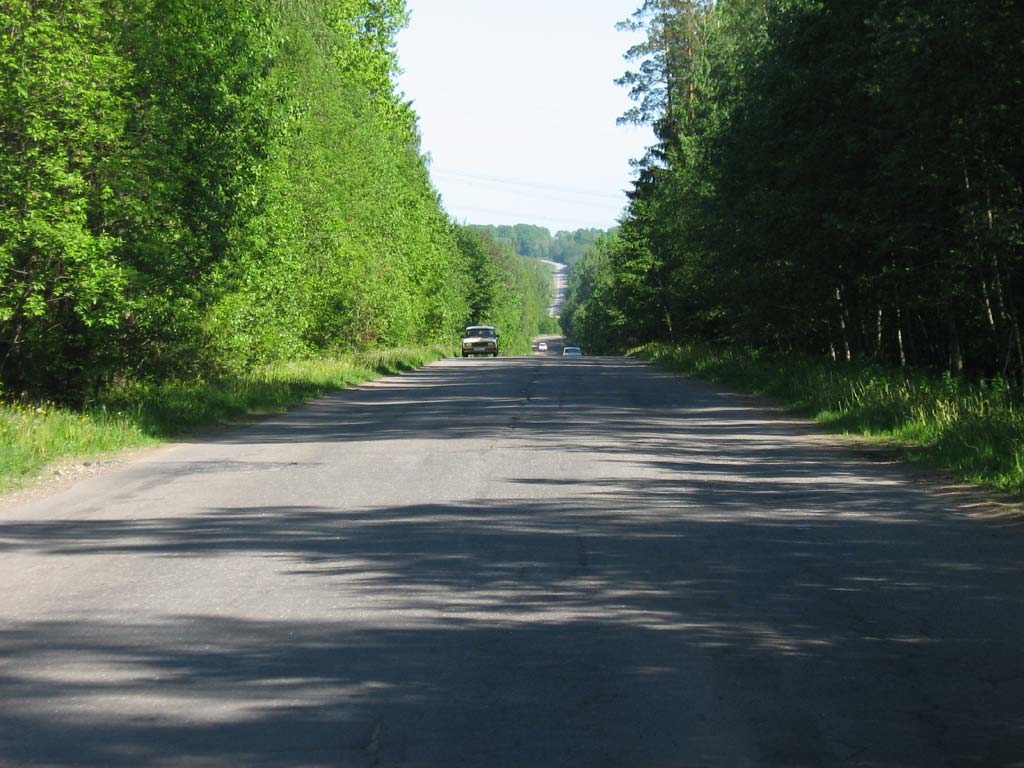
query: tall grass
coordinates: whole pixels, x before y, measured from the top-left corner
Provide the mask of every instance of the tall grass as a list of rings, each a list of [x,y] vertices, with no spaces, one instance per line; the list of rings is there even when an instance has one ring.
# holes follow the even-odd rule
[[[134,383],[109,391],[80,411],[43,403],[0,403],[0,493],[24,485],[50,465],[68,459],[87,458],[156,443],[164,439],[201,428],[228,423],[253,415],[277,413],[326,393],[356,385],[384,376],[413,370],[443,357],[449,350],[435,347],[373,351],[331,359],[308,360],[264,366],[244,376],[208,381],[203,380],[156,383]]]
[[[631,352],[633,356],[659,363],[664,367],[776,399],[790,408],[811,417],[837,431],[896,442],[914,450],[907,450],[907,457],[951,470],[961,479],[1024,496],[1024,403],[1002,379],[974,382],[870,365],[842,364],[820,359],[777,355],[741,349],[698,346],[647,345]]]
[[[90,457],[153,443],[156,439],[129,414],[111,413],[99,408],[76,413],[50,404],[0,404],[0,493],[20,486],[46,466],[65,458],[75,456]]]

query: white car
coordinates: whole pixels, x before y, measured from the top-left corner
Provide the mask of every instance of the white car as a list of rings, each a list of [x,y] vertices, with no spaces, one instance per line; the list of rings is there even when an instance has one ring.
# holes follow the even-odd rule
[[[499,337],[493,326],[466,326],[461,343],[461,352],[463,357],[486,355],[498,357],[499,353]]]
[[[580,347],[568,346],[563,349],[562,355],[565,356],[579,357],[583,355]]]
[[[545,341],[538,342],[537,348],[538,352],[548,352],[548,345]]]

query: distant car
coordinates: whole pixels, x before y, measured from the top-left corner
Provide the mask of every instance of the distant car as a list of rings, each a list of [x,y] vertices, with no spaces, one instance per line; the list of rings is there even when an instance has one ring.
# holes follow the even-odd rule
[[[461,344],[462,357],[468,357],[472,355],[491,355],[496,358],[499,353],[499,337],[493,326],[479,326],[470,326],[466,327]]]
[[[563,349],[562,356],[571,356],[578,357],[582,356],[582,352],[580,348],[572,346],[568,346]]]
[[[537,348],[539,352],[547,352],[548,350],[548,345],[546,342],[542,341],[540,343],[539,341]]]

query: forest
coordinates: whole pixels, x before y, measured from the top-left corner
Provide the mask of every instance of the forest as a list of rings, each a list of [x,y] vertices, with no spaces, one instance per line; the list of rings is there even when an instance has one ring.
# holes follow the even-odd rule
[[[620,80],[636,102],[622,120],[652,125],[658,141],[641,161],[618,237],[606,239],[573,270],[563,323],[570,335],[593,351],[616,351],[651,342],[698,342],[834,361],[868,363],[999,384],[1020,393],[1024,383],[1021,313],[1024,306],[1024,221],[1024,8],[1015,0],[846,0],[840,4],[815,0],[648,0],[621,26],[644,33],[644,39],[625,54],[630,68]]]
[[[543,267],[450,220],[432,186],[420,144],[416,115],[396,86],[395,36],[407,21],[404,0],[4,0],[0,13],[0,400],[46,399],[75,406],[132,383],[237,376],[264,364],[412,345],[454,345],[462,325],[479,321],[500,325],[508,351],[524,351],[545,320],[551,280]]]
[[[519,255],[530,258],[545,259],[572,266],[580,260],[602,239],[615,233],[617,228],[606,230],[593,228],[570,231],[566,230],[558,230],[554,235],[545,227],[527,224],[513,225],[471,225],[472,229],[497,242],[509,244]]]

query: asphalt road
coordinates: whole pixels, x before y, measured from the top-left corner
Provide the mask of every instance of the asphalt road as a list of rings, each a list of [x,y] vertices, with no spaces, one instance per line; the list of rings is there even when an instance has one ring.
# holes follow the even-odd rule
[[[300,410],[209,439],[158,451],[118,471],[91,478],[53,497],[0,513],[0,764],[7,766],[468,766],[696,768],[700,766],[1024,766],[1024,562],[1020,527],[972,513],[898,468],[856,456],[797,420],[636,363],[615,359],[538,357],[446,361],[409,375],[328,397]]]
[[[568,277],[568,267],[564,264],[548,260],[540,260],[549,266],[553,269],[554,291],[553,301],[549,307],[549,315],[553,317],[557,317],[561,314],[567,297]]]

